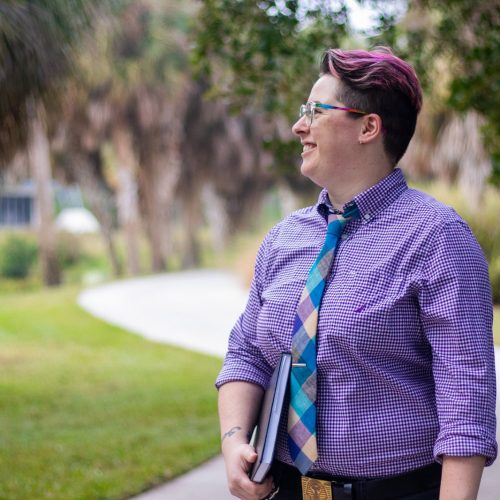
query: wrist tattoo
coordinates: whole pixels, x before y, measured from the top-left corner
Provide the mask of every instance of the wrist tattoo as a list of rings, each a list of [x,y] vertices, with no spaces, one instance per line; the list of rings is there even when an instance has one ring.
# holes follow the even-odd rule
[[[225,433],[223,435],[221,439],[221,443],[223,442],[226,437],[230,437],[242,429],[238,426],[235,426]]]

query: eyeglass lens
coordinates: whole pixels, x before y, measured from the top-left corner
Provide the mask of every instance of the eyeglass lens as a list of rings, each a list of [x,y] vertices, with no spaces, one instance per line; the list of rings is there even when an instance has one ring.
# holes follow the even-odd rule
[[[309,102],[300,106],[299,116],[302,117],[305,115],[307,120],[308,125],[311,125],[313,121],[314,117],[314,110],[315,108],[313,103]]]

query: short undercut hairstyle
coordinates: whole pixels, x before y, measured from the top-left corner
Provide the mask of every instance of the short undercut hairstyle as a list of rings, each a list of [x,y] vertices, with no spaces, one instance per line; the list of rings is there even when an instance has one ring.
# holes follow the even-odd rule
[[[339,94],[335,97],[346,106],[362,110],[368,113],[374,113],[380,116],[383,129],[383,142],[386,153],[395,166],[405,152],[414,133],[418,114],[422,105],[422,94],[420,84],[414,69],[407,63],[394,55],[391,50],[385,47],[378,47],[371,51],[330,49],[325,52],[321,64],[321,75],[332,75],[341,81]]]

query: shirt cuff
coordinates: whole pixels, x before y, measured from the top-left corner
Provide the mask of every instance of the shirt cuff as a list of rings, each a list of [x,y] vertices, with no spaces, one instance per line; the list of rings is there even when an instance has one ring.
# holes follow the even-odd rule
[[[489,434],[485,429],[479,426],[469,425],[464,425],[459,428],[456,428],[451,431],[440,433],[436,441],[434,448],[434,457],[438,462],[442,463],[442,455],[446,456],[469,457],[478,455],[486,458],[485,466],[491,465],[497,457],[497,446],[496,439]]]
[[[269,384],[271,374],[248,362],[240,359],[233,359],[228,355],[225,360],[224,365],[217,378],[215,384],[216,388],[218,389],[224,384],[229,382],[242,381],[252,383],[260,386],[265,390]]]

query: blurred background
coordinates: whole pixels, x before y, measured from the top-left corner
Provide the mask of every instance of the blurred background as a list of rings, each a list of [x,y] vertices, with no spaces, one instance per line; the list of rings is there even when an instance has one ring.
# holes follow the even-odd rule
[[[494,301],[500,304],[500,0],[293,1],[281,0],[12,0],[0,2],[0,429],[0,498],[123,498],[180,473],[218,452],[215,395],[212,386],[221,359],[150,344],[89,317],[74,304],[83,287],[121,278],[200,268],[221,268],[236,272],[246,286],[250,282],[256,250],[266,231],[284,215],[316,200],[318,189],[299,175],[300,146],[290,129],[317,76],[321,53],[327,47],[360,48],[387,45],[415,66],[426,95],[414,139],[400,164],[410,183],[454,207],[469,223],[489,260]],[[191,434],[176,432],[188,414]],[[185,379],[176,379],[186,366],[197,366]],[[500,343],[500,326],[496,318],[495,335]]]

